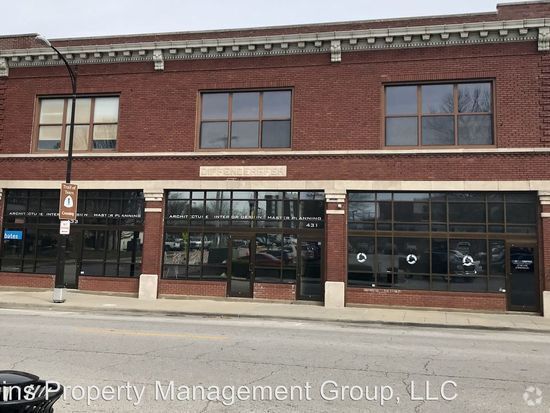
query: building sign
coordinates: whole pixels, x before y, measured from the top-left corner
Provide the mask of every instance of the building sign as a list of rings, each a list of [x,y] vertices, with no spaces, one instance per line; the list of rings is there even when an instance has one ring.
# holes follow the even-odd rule
[[[77,216],[78,186],[73,184],[62,183],[61,188],[61,192],[59,208],[59,220],[76,220]]]
[[[200,166],[200,177],[286,177],[287,173],[287,166],[227,166],[223,167],[213,166]]]
[[[59,233],[62,235],[69,235],[70,233],[70,225],[71,221],[67,220],[64,220],[60,221],[60,228]]]
[[[23,238],[23,231],[17,230],[4,230],[4,240],[22,240]]]

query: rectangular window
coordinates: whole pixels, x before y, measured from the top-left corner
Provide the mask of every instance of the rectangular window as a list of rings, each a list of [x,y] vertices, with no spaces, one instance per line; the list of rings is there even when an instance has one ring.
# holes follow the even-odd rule
[[[388,86],[385,89],[385,146],[453,146],[476,145],[494,145],[492,82],[471,82],[462,83]]]
[[[250,91],[214,93],[210,92],[201,94],[200,149],[226,149],[277,148],[291,148],[291,90],[273,90],[271,91]]]
[[[534,193],[508,192],[459,192],[439,193],[385,192],[350,192],[348,200],[348,285],[353,287],[475,292],[495,292],[505,287],[506,276],[505,253],[506,240],[514,240],[519,236],[536,241],[537,199]]]
[[[73,140],[73,151],[111,150],[116,149],[118,125],[119,97],[80,97],[76,99],[75,121]],[[39,102],[39,113],[37,129],[37,137],[36,150],[67,151],[69,146],[72,105],[72,98],[41,98]]]
[[[77,250],[72,250],[80,266],[76,271],[83,275],[129,277],[138,276],[141,272],[143,237],[143,220],[144,200],[142,191],[124,190],[82,190],[79,194],[79,202],[77,214],[78,222],[71,226],[71,245]],[[6,191],[3,220],[5,224],[2,241],[0,245],[0,271],[51,274],[55,271],[59,225],[58,211],[59,199],[59,190],[24,190],[12,189]]]

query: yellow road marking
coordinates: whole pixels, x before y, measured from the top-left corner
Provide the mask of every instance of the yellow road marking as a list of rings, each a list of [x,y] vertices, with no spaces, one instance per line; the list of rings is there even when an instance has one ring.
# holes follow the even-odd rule
[[[147,331],[127,330],[121,329],[99,328],[78,328],[78,332],[79,331],[87,333],[104,334],[112,334],[133,336],[154,337],[168,337],[189,339],[204,340],[225,340],[228,338],[223,336],[217,336],[199,335],[188,333],[173,333],[151,332]]]

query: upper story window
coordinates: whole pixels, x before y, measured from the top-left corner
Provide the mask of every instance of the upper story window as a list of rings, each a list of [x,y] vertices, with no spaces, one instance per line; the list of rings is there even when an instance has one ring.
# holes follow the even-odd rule
[[[389,86],[385,87],[385,146],[435,146],[494,145],[492,82],[472,82],[470,83],[436,84]]]
[[[80,97],[76,99],[75,122],[73,144],[73,150],[78,151],[105,150],[112,150],[116,148],[118,121],[119,97]],[[71,97],[67,98],[41,98],[39,102],[39,109],[36,146],[36,150],[64,151],[68,150],[69,142],[69,132],[71,116]]]
[[[274,90],[272,91],[249,91],[243,92],[201,93],[200,149],[227,148],[291,148],[291,90]]]

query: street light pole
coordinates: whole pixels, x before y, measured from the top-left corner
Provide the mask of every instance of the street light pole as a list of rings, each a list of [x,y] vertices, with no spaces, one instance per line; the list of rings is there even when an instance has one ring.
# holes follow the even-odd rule
[[[60,51],[51,44],[49,40],[42,36],[38,35],[36,39],[41,41],[54,50],[57,55],[63,62],[69,74],[72,88],[71,114],[69,132],[69,136],[68,151],[66,167],[66,176],[65,183],[71,183],[71,178],[73,151],[73,144],[75,117],[77,90],[77,78],[76,74],[68,62]],[[55,284],[53,294],[53,303],[64,303],[66,294],[64,271],[65,269],[65,260],[68,238],[68,234],[58,234],[58,241],[56,267],[55,280]]]

